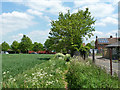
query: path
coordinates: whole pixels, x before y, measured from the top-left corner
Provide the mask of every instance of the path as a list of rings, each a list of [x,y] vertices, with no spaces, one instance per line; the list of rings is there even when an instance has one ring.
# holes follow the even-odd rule
[[[106,71],[109,72],[110,72],[110,60],[108,59],[102,58],[102,56],[95,56],[95,64],[102,67],[105,67]],[[113,72],[111,73],[115,73],[114,72],[118,74],[118,71],[120,72],[120,70],[118,70],[118,65],[118,63],[113,63],[112,61],[112,70]],[[92,56],[88,57],[92,59]]]

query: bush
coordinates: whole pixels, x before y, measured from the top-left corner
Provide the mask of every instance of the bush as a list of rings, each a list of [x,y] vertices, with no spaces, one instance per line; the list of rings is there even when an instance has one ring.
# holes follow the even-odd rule
[[[66,54],[64,58],[64,60],[69,61],[70,61],[71,55],[70,54]]]
[[[63,59],[63,61],[65,57],[66,56],[61,53],[56,53],[55,56],[56,59]]]
[[[58,54],[55,54],[54,58],[57,59],[61,59],[66,61],[70,61],[71,55],[69,54],[63,55],[65,54],[60,53],[56,53]]]
[[[114,77],[111,77],[111,75],[106,73],[106,71],[101,69],[101,68],[96,66],[89,63],[89,61],[87,62],[77,61],[79,60],[75,61],[77,60],[72,60],[70,66],[70,67],[66,75],[68,83],[68,88],[118,88],[118,78]]]

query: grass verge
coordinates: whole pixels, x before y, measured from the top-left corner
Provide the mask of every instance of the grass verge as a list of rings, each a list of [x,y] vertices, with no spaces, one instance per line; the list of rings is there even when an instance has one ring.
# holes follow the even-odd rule
[[[68,84],[68,88],[120,88],[119,85],[120,81],[118,81],[118,77],[114,76],[113,77],[109,74],[107,74],[105,70],[104,70],[99,67],[95,66],[95,65],[90,63],[89,60],[86,62],[82,60],[80,61],[76,60],[72,60],[70,63],[70,67],[66,75],[67,79],[66,77]]]

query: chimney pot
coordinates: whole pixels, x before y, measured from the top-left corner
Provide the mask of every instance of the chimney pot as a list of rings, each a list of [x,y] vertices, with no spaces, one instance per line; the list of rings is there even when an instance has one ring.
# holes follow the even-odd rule
[[[109,37],[112,38],[112,35]]]
[[[96,40],[98,37],[99,36],[96,36]]]

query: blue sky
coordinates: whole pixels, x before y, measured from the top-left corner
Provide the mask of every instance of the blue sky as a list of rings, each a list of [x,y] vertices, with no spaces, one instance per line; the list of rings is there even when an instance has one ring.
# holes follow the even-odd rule
[[[41,43],[43,44],[48,37],[51,26],[50,24],[51,20],[57,20],[59,12],[60,12],[66,13],[68,9],[72,13],[70,14],[75,13],[79,10],[77,9],[85,10],[85,8],[89,8],[90,11],[92,15],[97,20],[95,25],[94,26],[96,30],[97,31],[93,32],[94,34],[95,35],[88,40],[86,41],[85,39],[84,42],[87,43],[91,41],[91,40],[95,40],[96,35],[99,37],[109,37],[111,34],[114,38],[115,36],[115,35],[118,31],[118,1],[120,0],[107,0],[107,3],[106,0],[69,0],[69,3],[68,0],[25,0],[3,0],[0,5],[2,4],[2,12],[0,12],[0,19],[2,19],[2,21],[0,21],[0,26],[2,27],[0,30],[0,34],[2,34],[2,39],[0,43],[1,43],[4,41],[5,41],[10,44],[15,40],[20,41],[23,35],[24,34],[31,38],[33,43],[36,41]]]

